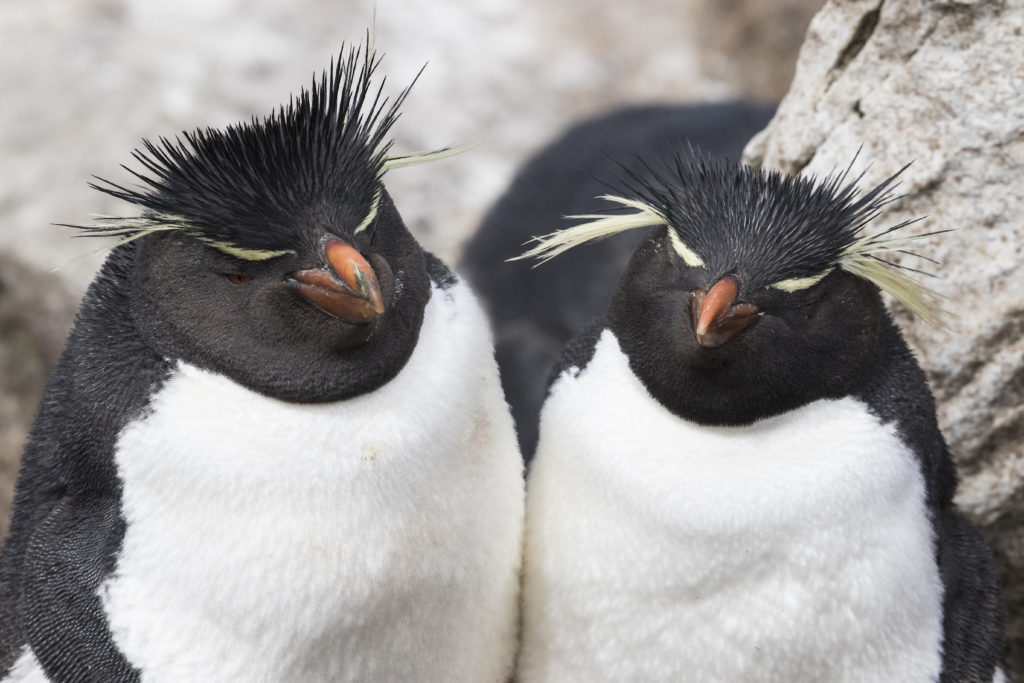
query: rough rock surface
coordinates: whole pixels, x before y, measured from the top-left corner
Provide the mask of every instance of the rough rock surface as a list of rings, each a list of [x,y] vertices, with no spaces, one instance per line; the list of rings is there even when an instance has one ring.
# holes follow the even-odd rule
[[[863,183],[876,181],[912,160],[901,189],[907,194],[883,216],[887,226],[911,217],[928,216],[911,229],[919,233],[952,228],[956,231],[922,240],[918,250],[942,262],[939,266],[902,256],[901,263],[940,275],[928,283],[949,299],[947,308],[956,313],[955,330],[939,333],[899,309],[896,315],[928,373],[939,408],[940,423],[957,460],[962,478],[957,501],[981,526],[995,551],[1007,599],[1010,673],[1024,676],[1024,87],[1024,3],[999,1],[833,0],[813,19],[799,58],[794,82],[771,125],[746,148],[747,161],[796,173],[825,174],[848,165],[859,147],[863,146],[858,165],[872,164]]]

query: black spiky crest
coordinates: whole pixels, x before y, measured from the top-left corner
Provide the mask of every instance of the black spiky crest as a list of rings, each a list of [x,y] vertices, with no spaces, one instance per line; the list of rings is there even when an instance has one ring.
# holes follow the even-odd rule
[[[893,233],[922,219],[910,219],[872,235],[862,235],[864,228],[879,216],[884,207],[897,199],[898,177],[909,167],[909,163],[862,195],[857,187],[865,173],[850,178],[857,156],[844,171],[832,174],[821,180],[707,158],[690,150],[675,157],[673,163],[658,170],[644,164],[647,173],[642,176],[621,165],[624,176],[618,180],[622,195],[604,195],[605,199],[636,212],[570,216],[589,221],[537,239],[538,244],[522,256],[546,260],[580,244],[631,229],[666,224],[674,247],[688,265],[706,268],[713,278],[739,273],[750,288],[771,287],[792,292],[812,286],[837,266],[875,283],[935,327],[945,326],[941,295],[908,277],[904,271],[921,272],[884,259],[895,251],[930,260],[907,249],[912,241],[946,231],[894,238]]]
[[[858,240],[860,231],[895,199],[896,181],[907,165],[861,196],[857,187],[864,174],[849,180],[852,165],[821,180],[716,160],[692,153],[686,157],[677,157],[673,168],[650,172],[649,178],[632,177],[622,183],[631,194],[661,214],[682,243],[699,255],[709,273],[725,275],[741,263],[746,276],[754,286],[767,286],[780,281],[815,277],[839,263],[842,254]]]
[[[382,94],[385,78],[375,88],[372,78],[381,61],[368,42],[366,47],[342,48],[337,60],[296,97],[263,119],[231,125],[223,130],[207,128],[184,133],[175,139],[143,140],[144,147],[132,154],[146,171],[138,172],[123,166],[143,183],[136,190],[99,178],[91,187],[144,208],[141,217],[107,219],[103,225],[77,226],[90,235],[118,236],[124,242],[154,231],[181,230],[240,258],[258,260],[293,251],[305,222],[312,220],[353,228],[375,211],[391,141],[386,139],[412,84],[391,101]]]

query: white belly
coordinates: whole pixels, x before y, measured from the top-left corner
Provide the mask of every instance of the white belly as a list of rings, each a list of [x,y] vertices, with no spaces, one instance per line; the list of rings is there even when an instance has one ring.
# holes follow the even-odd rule
[[[143,673],[143,681],[499,681],[507,678],[514,655],[523,497],[522,467],[510,417],[500,389],[485,321],[464,285],[445,292],[434,289],[414,355],[396,379],[371,394],[332,404],[291,404],[260,396],[222,377],[181,364],[153,400],[150,413],[122,431],[116,450],[127,528],[115,574],[99,589],[117,645]]]
[[[543,410],[540,443],[528,485],[523,644],[518,673],[524,683],[539,681],[850,682],[935,681],[940,670],[942,595],[922,479],[912,453],[856,399],[824,400],[747,427],[703,427],[678,419],[653,400],[630,370],[614,336],[606,330],[588,367],[577,376],[563,375],[555,385]]]
[[[11,669],[3,680],[3,683],[49,683],[50,680],[43,671],[31,648],[25,645],[22,649],[17,659],[13,664]]]

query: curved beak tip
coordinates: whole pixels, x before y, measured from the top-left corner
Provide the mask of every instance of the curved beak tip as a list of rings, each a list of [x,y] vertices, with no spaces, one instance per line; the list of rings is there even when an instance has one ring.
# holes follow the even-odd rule
[[[385,309],[383,298],[379,283],[374,272],[365,259],[363,264],[354,264],[350,272],[345,275],[338,273],[344,282],[368,302],[377,314],[383,313]]]
[[[728,275],[715,283],[706,293],[698,289],[693,302],[692,311],[695,334],[700,345],[707,348],[720,346],[733,338],[740,332],[749,327],[757,320],[760,309],[755,305],[748,303],[736,303],[739,287],[737,280]]]
[[[698,335],[705,335],[710,326],[727,314],[735,302],[738,292],[738,282],[733,278],[727,276],[717,281],[706,293],[699,293],[694,307],[695,319],[695,330]]]
[[[327,268],[304,270],[292,274],[299,293],[318,307],[330,314],[348,322],[367,323],[386,311],[386,307],[378,278],[366,258],[353,247],[341,239],[330,238],[324,241],[324,256],[327,262]]]

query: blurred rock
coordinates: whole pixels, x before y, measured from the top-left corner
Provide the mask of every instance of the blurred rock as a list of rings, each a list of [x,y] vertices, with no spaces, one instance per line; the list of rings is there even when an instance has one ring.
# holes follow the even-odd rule
[[[821,7],[822,2],[805,0],[719,0],[699,3],[693,16],[698,27],[694,37],[703,57],[703,69],[711,79],[730,84],[747,97],[770,103],[777,102],[789,88],[797,55],[804,38],[810,17]]]
[[[917,250],[940,261],[939,267],[904,256],[899,262],[941,275],[928,283],[949,298],[948,308],[958,316],[954,333],[939,333],[897,308],[895,314],[929,375],[938,405],[941,425],[958,462],[961,480],[957,501],[983,529],[997,556],[1007,601],[1010,675],[1024,676],[1024,219],[1024,4],[994,0],[923,2],[916,0],[834,0],[812,20],[798,63],[793,85],[769,127],[746,148],[747,161],[792,172],[823,174],[848,165],[861,145],[860,165],[872,164],[863,184],[877,181],[913,160],[900,189],[907,194],[884,214],[885,226],[926,214],[928,218],[910,229],[918,233],[952,228],[956,231],[922,240]]]
[[[0,510],[4,511],[0,523],[0,538],[7,533],[7,511],[10,505],[21,451],[46,379],[56,362],[61,350],[76,307],[76,302],[53,274],[41,272],[21,262],[9,254],[0,252]]]

